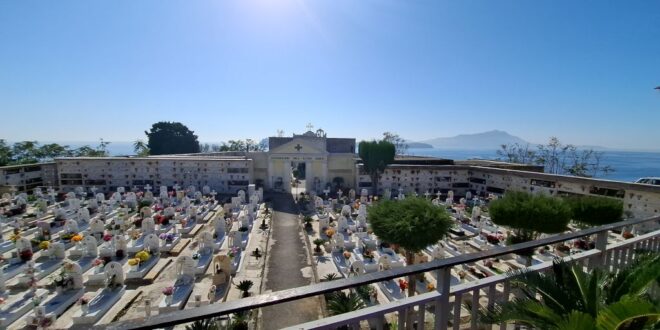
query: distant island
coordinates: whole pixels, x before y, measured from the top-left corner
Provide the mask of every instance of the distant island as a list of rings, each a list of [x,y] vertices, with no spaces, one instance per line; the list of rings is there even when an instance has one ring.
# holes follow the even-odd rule
[[[513,144],[517,143],[521,145],[525,145],[530,143],[520,138],[512,135],[504,131],[497,130],[487,131],[487,132],[471,134],[462,134],[451,137],[441,137],[423,141],[415,142],[407,142],[409,148],[427,148],[450,149],[475,150],[476,149],[499,149],[502,144]]]
[[[425,143],[417,142],[411,142],[407,141],[405,142],[409,148],[422,149],[428,149],[433,148],[433,145]]]

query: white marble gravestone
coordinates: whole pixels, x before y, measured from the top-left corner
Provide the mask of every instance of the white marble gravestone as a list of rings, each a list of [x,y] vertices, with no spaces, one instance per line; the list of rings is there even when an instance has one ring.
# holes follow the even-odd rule
[[[151,217],[153,214],[152,208],[148,206],[145,206],[140,209],[140,216],[144,218],[149,217]]]
[[[177,278],[173,286],[174,290],[172,296],[164,296],[159,305],[159,312],[164,313],[176,310],[183,309],[193,290],[194,284],[196,261],[189,256],[179,256],[175,262],[175,267],[177,275]]]
[[[124,271],[122,265],[115,261],[111,261],[104,266],[103,273],[106,279],[106,284],[104,288],[89,301],[87,311],[77,310],[72,317],[74,324],[94,324],[104,316],[119,300],[125,292],[124,277]]]
[[[79,229],[78,222],[70,219],[65,221],[65,231],[69,233],[78,233],[79,231]]]

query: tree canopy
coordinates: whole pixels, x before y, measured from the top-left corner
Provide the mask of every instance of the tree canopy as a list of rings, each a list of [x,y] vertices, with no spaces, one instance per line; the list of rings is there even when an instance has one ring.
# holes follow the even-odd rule
[[[192,153],[197,153],[200,151],[200,147],[197,136],[183,124],[178,122],[159,122],[152,125],[150,131],[144,131],[148,138],[148,143],[147,145],[151,155],[173,154]]]
[[[601,164],[603,153],[590,149],[579,148],[571,144],[564,144],[555,137],[551,137],[547,144],[543,144],[537,145],[535,149],[529,145],[511,144],[501,145],[501,149],[497,151],[498,159],[509,162],[527,164],[534,164],[544,166],[545,172],[556,174],[564,174],[585,177],[592,177],[613,172],[615,170],[610,166],[606,166]]]
[[[504,197],[494,201],[489,204],[489,212],[494,223],[510,227],[515,231],[517,236],[533,239],[541,233],[559,233],[566,230],[571,217],[571,209],[562,199],[544,195],[534,195],[523,192],[517,192],[511,191],[506,193]]]
[[[405,154],[409,146],[408,145],[403,138],[401,138],[398,134],[391,132],[384,132],[383,135],[383,140],[391,143],[395,145],[395,152],[397,155],[401,155]]]
[[[387,242],[399,245],[408,251],[418,252],[430,245],[436,243],[448,233],[453,223],[449,215],[444,208],[435,206],[427,199],[411,197],[399,201],[390,200],[382,201],[369,208],[368,219],[374,233],[381,239]]]
[[[41,145],[36,141],[25,141],[17,142],[10,146],[5,140],[0,139],[0,166],[12,165],[31,164],[41,162],[50,161],[57,157],[101,157],[108,156],[107,147],[108,143],[101,139],[98,147],[91,147],[87,145],[76,148],[72,148],[66,145],[62,145],[55,143]]]
[[[384,171],[388,164],[391,164],[394,160],[396,148],[394,144],[384,140],[379,141],[361,141],[359,144],[359,155],[362,160],[364,169],[370,176],[373,184],[374,194],[378,194],[377,185],[380,174]]]
[[[616,222],[621,220],[623,215],[623,202],[620,200],[612,198],[592,196],[577,196],[573,197],[565,198],[571,209],[572,215],[572,219],[578,224],[586,226],[597,226]]]

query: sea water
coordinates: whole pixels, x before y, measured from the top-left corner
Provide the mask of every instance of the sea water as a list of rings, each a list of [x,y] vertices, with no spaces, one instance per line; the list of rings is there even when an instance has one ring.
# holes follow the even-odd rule
[[[611,166],[615,171],[606,175],[600,174],[596,176],[599,178],[621,181],[634,181],[641,177],[649,177],[651,176],[660,177],[660,152],[609,151],[602,151],[603,155],[601,161],[602,166]],[[497,150],[469,150],[447,149],[417,148],[412,148],[407,151],[412,155],[437,157],[456,160],[479,159],[497,160]]]

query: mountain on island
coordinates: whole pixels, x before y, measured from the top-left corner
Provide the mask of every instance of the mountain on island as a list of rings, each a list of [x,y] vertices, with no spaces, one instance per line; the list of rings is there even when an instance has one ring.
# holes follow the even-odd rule
[[[420,149],[425,148],[433,148],[433,146],[431,144],[418,142],[406,141],[405,140],[405,144],[410,148]]]
[[[471,134],[462,134],[451,137],[443,137],[422,141],[419,142],[428,144],[436,148],[443,149],[499,149],[502,144],[513,144],[517,143],[523,145],[530,143],[516,136],[514,136],[504,131],[497,130],[487,131],[487,132]]]

